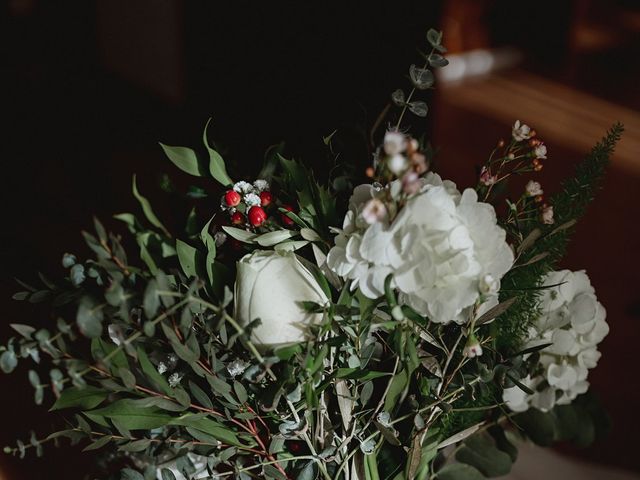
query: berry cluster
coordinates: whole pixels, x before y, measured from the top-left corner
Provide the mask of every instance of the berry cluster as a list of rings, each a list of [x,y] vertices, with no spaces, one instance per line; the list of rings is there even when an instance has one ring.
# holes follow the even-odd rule
[[[268,213],[275,205],[275,200],[274,196],[270,190],[270,184],[265,180],[259,179],[252,183],[244,181],[240,181],[234,184],[232,188],[225,193],[221,202],[221,208],[229,212],[231,222],[234,226],[257,228],[262,227],[270,218]],[[293,222],[288,216],[281,214],[280,216],[282,224],[286,226],[292,226]],[[281,205],[282,208],[288,211],[293,211],[293,207],[289,205]]]

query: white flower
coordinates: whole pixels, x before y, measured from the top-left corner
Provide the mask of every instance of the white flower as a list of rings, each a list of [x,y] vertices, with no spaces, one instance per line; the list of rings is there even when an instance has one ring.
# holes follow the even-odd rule
[[[554,215],[553,206],[545,206],[542,211],[541,217],[544,224],[551,225],[549,224],[554,224]]]
[[[367,298],[378,298],[384,294],[384,281],[389,274],[393,275],[392,287],[400,291],[399,300],[439,324],[453,321],[464,323],[468,317],[466,310],[480,298],[479,283],[487,274],[499,281],[513,264],[513,253],[505,241],[505,231],[498,226],[494,209],[491,205],[478,201],[474,190],[468,189],[461,194],[452,182],[442,181],[438,175],[431,173],[424,178],[425,185],[420,193],[410,198],[390,225],[380,222],[370,225],[356,221],[363,205],[373,196],[373,186],[360,186],[355,189],[343,227],[327,257],[327,264],[338,275],[350,281],[352,290],[358,287]]]
[[[463,350],[463,355],[469,358],[473,358],[475,357],[482,356],[483,352],[482,346],[480,344],[475,335],[471,334],[468,339]]]
[[[568,270],[563,270],[549,273],[542,284],[552,286],[543,290],[540,299],[541,315],[531,332],[531,337],[527,347],[550,343],[549,346],[540,351],[540,374],[534,378],[528,377],[520,381],[535,391],[533,395],[527,394],[516,386],[505,390],[502,398],[513,411],[525,411],[530,405],[545,411],[550,410],[555,404],[567,404],[588,389],[588,370],[596,366],[600,356],[596,346],[607,335],[609,328],[605,320],[606,312],[598,301],[585,271],[572,272]]]
[[[497,176],[496,175],[492,175],[490,171],[486,167],[482,167],[480,175],[480,179],[479,177],[481,183],[486,186],[490,186],[495,184],[497,180]]]
[[[245,204],[249,207],[256,206],[260,206],[261,204],[261,200],[259,196],[257,194],[253,193],[249,193],[244,196],[244,200]]]
[[[169,376],[168,380],[169,386],[173,388],[177,387],[182,379],[183,375],[178,373],[174,373]]]
[[[262,179],[257,179],[253,184],[254,188],[260,193],[260,192],[269,190],[270,186],[268,182],[266,180]]]
[[[384,203],[380,199],[374,198],[369,200],[365,206],[362,211],[362,217],[368,224],[372,224],[383,220],[387,215],[387,210]]]
[[[526,140],[530,138],[530,134],[531,130],[529,126],[525,124],[521,124],[521,122],[517,119],[512,128],[512,135],[514,140],[519,142],[520,141]]]
[[[479,282],[479,286],[478,287],[481,294],[488,295],[494,295],[498,293],[500,289],[500,281],[494,277],[490,273],[482,277]]]
[[[405,156],[401,154],[396,154],[389,157],[387,163],[389,170],[396,175],[399,175],[407,169],[408,162]]]
[[[533,197],[538,196],[543,194],[543,191],[540,183],[532,180],[529,180],[525,187],[525,191],[527,195]]]
[[[407,147],[407,143],[405,135],[399,132],[395,131],[386,131],[383,143],[383,147],[384,151],[387,155],[392,156],[399,154],[405,151]]]
[[[162,361],[158,363],[157,369],[158,373],[163,374],[164,374],[168,369],[167,365],[163,362]]]
[[[540,143],[540,144],[536,146],[534,150],[534,154],[537,159],[546,159],[547,157],[547,149],[544,143]]]
[[[255,252],[245,256],[238,262],[235,289],[235,299],[236,317],[241,324],[245,325],[256,319],[260,319],[261,324],[252,330],[251,338],[256,345],[269,347],[303,341],[307,335],[308,325],[321,322],[323,314],[312,314],[305,311],[300,302],[309,301],[324,305],[328,300],[304,260],[291,252],[264,251]]]
[[[233,190],[239,193],[245,194],[248,193],[253,192],[254,188],[252,184],[248,182],[244,181],[239,181],[233,185]]]
[[[228,364],[226,368],[232,378],[237,376],[243,373],[246,369],[248,365],[246,362],[240,359],[236,359]]]
[[[416,171],[410,170],[404,174],[401,181],[402,183],[402,188],[403,192],[409,195],[415,194],[420,191],[423,185],[423,182]]]

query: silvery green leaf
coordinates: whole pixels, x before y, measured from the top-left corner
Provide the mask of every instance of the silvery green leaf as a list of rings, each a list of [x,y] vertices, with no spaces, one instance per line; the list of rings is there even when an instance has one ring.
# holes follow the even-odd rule
[[[295,403],[301,400],[302,396],[302,391],[301,384],[297,384],[295,388],[290,392],[286,395],[287,400],[291,401],[291,402]]]
[[[366,455],[372,454],[373,453],[375,449],[376,443],[373,439],[369,439],[360,443],[360,450]]]
[[[392,100],[395,104],[399,106],[403,106],[405,103],[405,96],[404,92],[400,89],[396,89],[391,95]]]
[[[390,418],[390,414],[385,411],[381,411],[377,416],[377,421],[384,426],[389,426]]]
[[[83,283],[86,278],[84,266],[81,264],[76,264],[71,267],[70,273],[70,277],[71,281],[74,286],[78,286]]]
[[[479,423],[461,431],[453,435],[439,443],[437,447],[439,449],[445,448],[447,446],[460,442],[474,433],[481,427],[484,422]]]
[[[319,240],[320,242],[321,238],[318,233],[314,230],[310,228],[302,228],[300,231],[300,235],[301,235],[303,239],[314,242]]]
[[[430,28],[427,33],[427,39],[430,44],[434,47],[440,45],[442,37],[442,33],[432,28]]]
[[[75,264],[77,260],[74,254],[65,253],[63,256],[62,260],[62,264],[64,268],[69,268],[73,266]]]
[[[433,53],[435,54],[431,54],[428,58],[429,63],[432,67],[441,68],[447,66],[449,63],[449,61],[441,55],[437,54]]]
[[[301,240],[297,241],[286,241],[275,245],[274,249],[279,252],[292,252],[297,250],[309,244],[309,241],[305,240]]]
[[[5,373],[10,373],[17,367],[18,361],[16,354],[13,350],[7,350],[0,355],[0,369]]]
[[[408,107],[411,112],[420,117],[426,117],[428,111],[428,107],[426,103],[423,101],[415,101],[408,104]]]
[[[254,239],[259,245],[267,247],[275,245],[284,241],[298,234],[298,232],[291,230],[282,229],[266,233],[258,236]]]
[[[241,242],[253,244],[257,236],[253,233],[248,231],[236,228],[235,227],[223,226],[222,229],[229,235],[233,238]]]
[[[22,336],[25,338],[30,340],[32,338],[32,334],[37,330],[33,327],[28,325],[20,324],[10,324],[10,327],[20,334]]]
[[[429,70],[425,68],[418,67],[413,64],[410,67],[409,72],[410,78],[414,86],[418,89],[422,90],[430,88],[434,82],[434,78],[433,73]]]

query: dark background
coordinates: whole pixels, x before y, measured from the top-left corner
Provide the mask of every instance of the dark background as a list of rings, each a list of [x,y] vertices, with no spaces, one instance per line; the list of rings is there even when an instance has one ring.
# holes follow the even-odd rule
[[[445,29],[445,42],[453,53],[511,45],[525,58],[517,72],[532,72],[558,85],[592,96],[601,108],[618,108],[635,123],[640,102],[637,85],[640,19],[636,2],[561,1],[519,2],[504,1],[324,2],[225,2],[126,0],[52,1],[13,0],[0,5],[0,229],[0,339],[11,335],[8,324],[28,320],[45,325],[52,320],[46,311],[10,300],[17,288],[13,277],[33,280],[38,269],[52,276],[61,275],[60,258],[65,251],[85,253],[79,231],[89,227],[94,213],[118,232],[124,229],[108,218],[119,211],[136,211],[137,206],[130,192],[130,176],[137,172],[141,189],[173,229],[181,229],[186,205],[177,194],[162,194],[158,184],[163,173],[170,173],[181,189],[189,182],[165,160],[156,142],[197,147],[206,118],[214,116],[211,134],[230,165],[234,178],[249,177],[258,170],[266,147],[287,139],[287,154],[310,161],[322,173],[325,169],[322,138],[336,129],[347,142],[343,159],[362,171],[369,161],[362,136],[397,87],[407,87],[407,66],[418,61],[417,48],[425,45],[425,32],[430,25]],[[633,448],[640,421],[636,412],[639,396],[635,386],[638,330],[638,210],[630,196],[640,190],[638,158],[613,167],[605,192],[580,228],[565,266],[588,269],[602,301],[608,308],[612,333],[603,345],[603,365],[590,376],[595,390],[612,412],[615,427],[608,440],[587,451],[569,453],[640,471],[640,461]],[[460,104],[460,95],[477,85],[446,87],[433,100],[428,120],[415,125],[443,150],[439,158],[442,173],[466,186],[473,181],[475,169],[500,136],[508,136],[511,120]],[[1,444],[14,444],[16,438],[26,438],[31,429],[45,435],[57,420],[32,404],[31,391],[22,368],[14,376],[0,376]],[[75,479],[93,460],[90,454],[47,448],[44,459],[0,458],[0,479],[53,478]],[[548,143],[555,165],[546,169],[544,179],[551,185],[570,171],[585,149],[563,139],[561,131]],[[585,131],[591,144],[605,131]],[[632,127],[628,142],[640,136]],[[514,105],[513,120],[523,113]]]

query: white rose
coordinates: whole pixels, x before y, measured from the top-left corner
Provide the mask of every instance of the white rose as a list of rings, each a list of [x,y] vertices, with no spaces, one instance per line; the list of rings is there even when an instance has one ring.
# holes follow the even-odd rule
[[[257,251],[244,257],[237,263],[237,275],[235,287],[235,316],[243,326],[259,317],[261,324],[252,331],[252,340],[257,346],[271,347],[304,341],[308,325],[321,322],[323,314],[312,314],[305,311],[300,302],[309,301],[324,305],[329,300],[302,259],[291,252]]]

